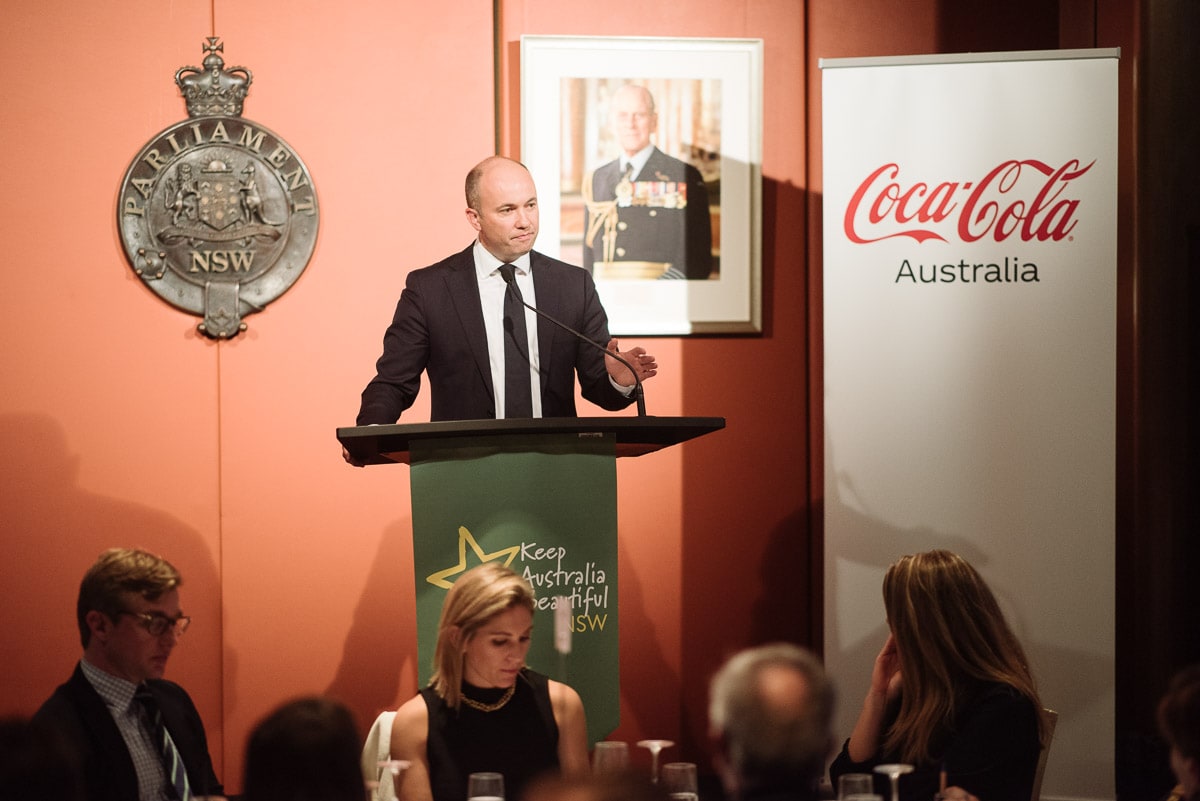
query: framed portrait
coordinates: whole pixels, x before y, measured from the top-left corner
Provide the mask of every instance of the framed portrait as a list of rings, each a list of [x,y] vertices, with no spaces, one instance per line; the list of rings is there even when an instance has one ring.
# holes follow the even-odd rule
[[[521,37],[521,158],[531,171],[540,195],[539,251],[591,271],[615,335],[675,335],[761,332],[761,211],[762,41],[757,39],[543,36]]]

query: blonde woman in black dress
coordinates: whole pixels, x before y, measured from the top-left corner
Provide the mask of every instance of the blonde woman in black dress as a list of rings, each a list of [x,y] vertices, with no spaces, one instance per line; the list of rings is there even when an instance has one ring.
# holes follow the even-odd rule
[[[435,653],[435,670],[429,685],[400,707],[394,720],[391,739],[391,757],[411,763],[396,782],[399,801],[465,801],[469,773],[489,771],[503,774],[507,801],[518,801],[530,780],[546,773],[577,775],[588,773],[587,735],[584,708],[576,690],[529,669],[524,663],[531,641],[534,600],[532,589],[524,579],[499,563],[486,563],[463,574],[449,590],[443,604]]]

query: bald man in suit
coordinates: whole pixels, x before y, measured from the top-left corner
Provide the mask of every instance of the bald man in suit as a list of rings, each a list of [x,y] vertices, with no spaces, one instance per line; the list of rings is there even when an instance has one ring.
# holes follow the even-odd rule
[[[512,332],[502,320],[503,301],[509,290],[500,268],[512,264],[514,280],[525,301],[617,354],[618,342],[609,336],[606,317],[590,273],[532,250],[538,231],[537,193],[531,175],[521,163],[495,155],[475,166],[466,177],[466,218],[477,234],[476,241],[459,253],[409,275],[376,366],[376,375],[363,390],[358,425],[394,423],[417,397],[423,371],[429,377],[432,421],[513,417],[506,404],[504,338]],[[632,404],[635,379],[628,368],[531,311],[525,311],[532,410],[519,416],[575,417],[575,381],[577,375],[584,398],[602,408],[615,411]],[[657,373],[655,358],[639,347],[620,353],[644,381]]]

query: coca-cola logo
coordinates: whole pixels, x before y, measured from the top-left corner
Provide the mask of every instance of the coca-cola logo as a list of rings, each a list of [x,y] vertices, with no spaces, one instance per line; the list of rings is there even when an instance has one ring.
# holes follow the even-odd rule
[[[968,244],[990,236],[997,243],[1016,237],[1025,242],[1063,241],[1075,229],[1080,199],[1071,193],[1072,183],[1091,169],[1095,161],[1081,167],[1075,158],[1056,168],[1035,159],[1004,161],[977,181],[948,181],[932,186],[924,182],[903,180],[898,163],[883,164],[868,175],[855,190],[844,212],[844,231],[851,243],[864,244],[906,236],[920,242],[928,240],[949,241],[951,235]]]

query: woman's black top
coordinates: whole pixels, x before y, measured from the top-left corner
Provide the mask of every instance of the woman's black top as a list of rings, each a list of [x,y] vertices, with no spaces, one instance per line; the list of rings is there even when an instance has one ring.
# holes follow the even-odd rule
[[[506,801],[519,801],[525,787],[532,778],[548,770],[557,770],[559,766],[557,751],[559,733],[550,700],[547,677],[525,668],[518,677],[513,697],[502,708],[486,713],[461,702],[457,710],[450,709],[431,687],[419,691],[427,706],[429,720],[427,750],[430,782],[434,801],[465,801],[467,794],[467,777],[474,772],[497,772],[504,775]],[[461,689],[467,697],[484,704],[492,704],[504,697],[505,688],[478,688],[464,682]]]
[[[938,729],[931,741],[932,760],[915,766],[914,772],[901,777],[899,784],[901,801],[931,801],[939,789],[939,772],[944,769],[947,774],[947,786],[960,786],[982,801],[1030,801],[1040,748],[1037,711],[1033,703],[1007,684],[985,683],[966,694],[954,719]],[[898,754],[880,753],[866,762],[855,763],[848,757],[848,739],[830,767],[830,778],[836,788],[838,776],[847,773],[872,773],[875,765],[903,762]],[[886,799],[890,798],[890,782],[886,777],[876,774],[875,791]],[[898,713],[898,702],[890,707],[884,723],[882,741]]]

